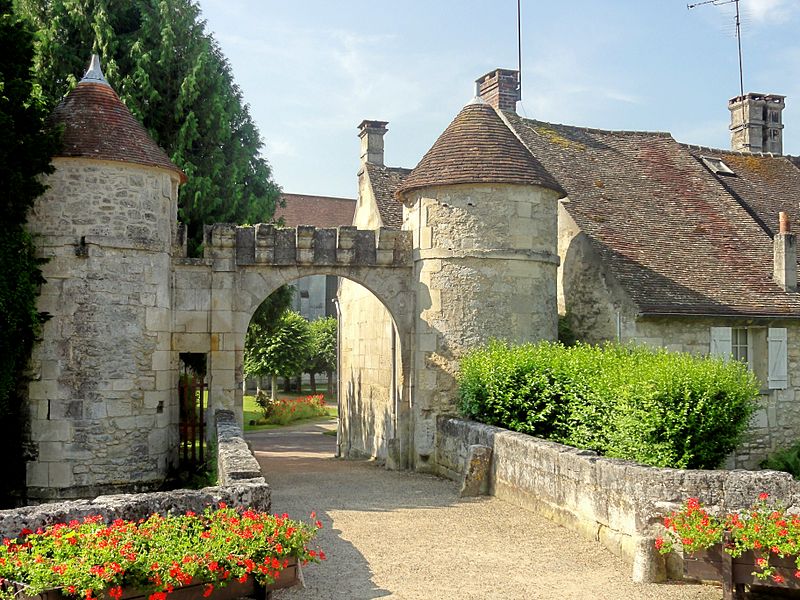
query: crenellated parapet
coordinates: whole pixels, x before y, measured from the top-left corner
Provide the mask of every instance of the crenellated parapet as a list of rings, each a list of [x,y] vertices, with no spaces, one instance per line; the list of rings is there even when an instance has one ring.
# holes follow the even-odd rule
[[[254,226],[238,226],[230,224],[214,224],[205,228],[204,249],[204,258],[227,264],[231,267],[252,265],[297,266],[311,265],[318,266],[354,266],[410,267],[412,263],[412,241],[411,232],[384,228],[373,230],[360,230],[351,226],[332,228],[317,228],[310,226],[299,226],[295,228],[277,228],[270,224],[258,224]]]

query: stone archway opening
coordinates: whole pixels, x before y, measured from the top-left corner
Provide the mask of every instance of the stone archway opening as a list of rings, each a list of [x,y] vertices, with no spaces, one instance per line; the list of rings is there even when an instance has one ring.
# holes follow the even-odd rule
[[[297,286],[297,291],[288,306],[301,309],[301,315],[309,321],[324,317],[323,312],[332,312],[336,323],[336,355],[331,394],[322,380],[317,392],[324,395],[327,406],[335,406],[338,418],[335,454],[343,458],[376,460],[390,468],[408,468],[408,440],[410,405],[409,373],[408,348],[410,337],[408,333],[404,336],[389,308],[375,292],[353,278],[321,273],[287,280],[284,284]],[[241,359],[236,361],[241,367],[240,377],[243,384],[242,418],[246,430],[254,428],[252,408],[256,405],[254,387],[266,388],[263,383],[248,377],[254,353],[246,346],[254,340],[252,324],[267,314],[276,320],[275,295],[280,296],[283,285],[263,290],[266,294],[260,304],[256,301],[251,314],[247,333],[243,334]],[[300,379],[301,388],[285,392],[284,385],[278,385],[277,398],[298,398],[310,394],[310,378],[307,372],[300,377],[295,371],[287,374],[294,380]],[[298,297],[302,290],[308,291],[308,297]],[[271,395],[265,388],[261,398],[267,398]],[[331,304],[328,311],[319,310],[327,303]],[[316,310],[302,309],[316,306]]]

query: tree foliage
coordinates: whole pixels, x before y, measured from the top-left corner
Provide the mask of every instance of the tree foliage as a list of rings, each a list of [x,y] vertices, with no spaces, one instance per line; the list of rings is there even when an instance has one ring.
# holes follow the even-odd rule
[[[36,61],[37,80],[44,98],[51,108],[75,85],[85,69],[92,51],[101,56],[106,77],[128,107],[146,127],[154,139],[188,176],[188,182],[180,190],[178,218],[188,226],[190,249],[195,250],[202,243],[203,225],[215,222],[249,223],[267,221],[271,219],[280,190],[272,180],[270,166],[260,155],[262,142],[238,87],[234,82],[230,66],[213,37],[207,31],[195,0],[132,0],[126,3],[107,0],[19,0],[19,10],[33,19],[39,28]]]
[[[0,222],[0,420],[3,424],[3,434],[0,438],[0,453],[4,460],[3,476],[0,480],[0,506],[14,503],[13,494],[24,485],[23,433],[25,429],[25,381],[24,374],[42,315],[37,312],[36,303],[39,287],[43,281],[31,238],[24,228],[28,211],[45,188],[37,176],[52,171],[51,158],[58,150],[57,133],[45,131],[46,110],[33,94],[33,33],[29,25],[14,15],[10,0],[0,0],[0,154],[0,204],[2,211]]]
[[[312,342],[308,361],[304,371],[309,373],[312,394],[316,394],[316,386],[315,375],[319,373],[328,373],[329,390],[331,386],[330,374],[336,370],[337,348],[337,321],[335,317],[318,318],[310,323]]]
[[[268,331],[258,323],[251,321],[246,336],[244,359],[244,372],[252,376],[282,376],[289,377],[299,375],[306,366],[312,343],[311,330],[308,321],[297,312],[286,310]]]

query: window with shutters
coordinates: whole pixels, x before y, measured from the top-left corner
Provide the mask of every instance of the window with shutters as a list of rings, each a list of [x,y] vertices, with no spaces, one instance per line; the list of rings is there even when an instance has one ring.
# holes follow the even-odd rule
[[[749,327],[711,327],[710,353],[726,360],[740,360],[746,362],[766,389],[785,389],[788,385],[787,328]]]

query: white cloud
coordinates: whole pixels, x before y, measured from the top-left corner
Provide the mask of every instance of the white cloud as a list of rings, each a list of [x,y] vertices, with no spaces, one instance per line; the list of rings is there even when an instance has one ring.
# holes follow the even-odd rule
[[[789,20],[792,16],[798,12],[797,0],[742,0],[741,7],[743,14],[759,24],[776,23],[781,23]]]

